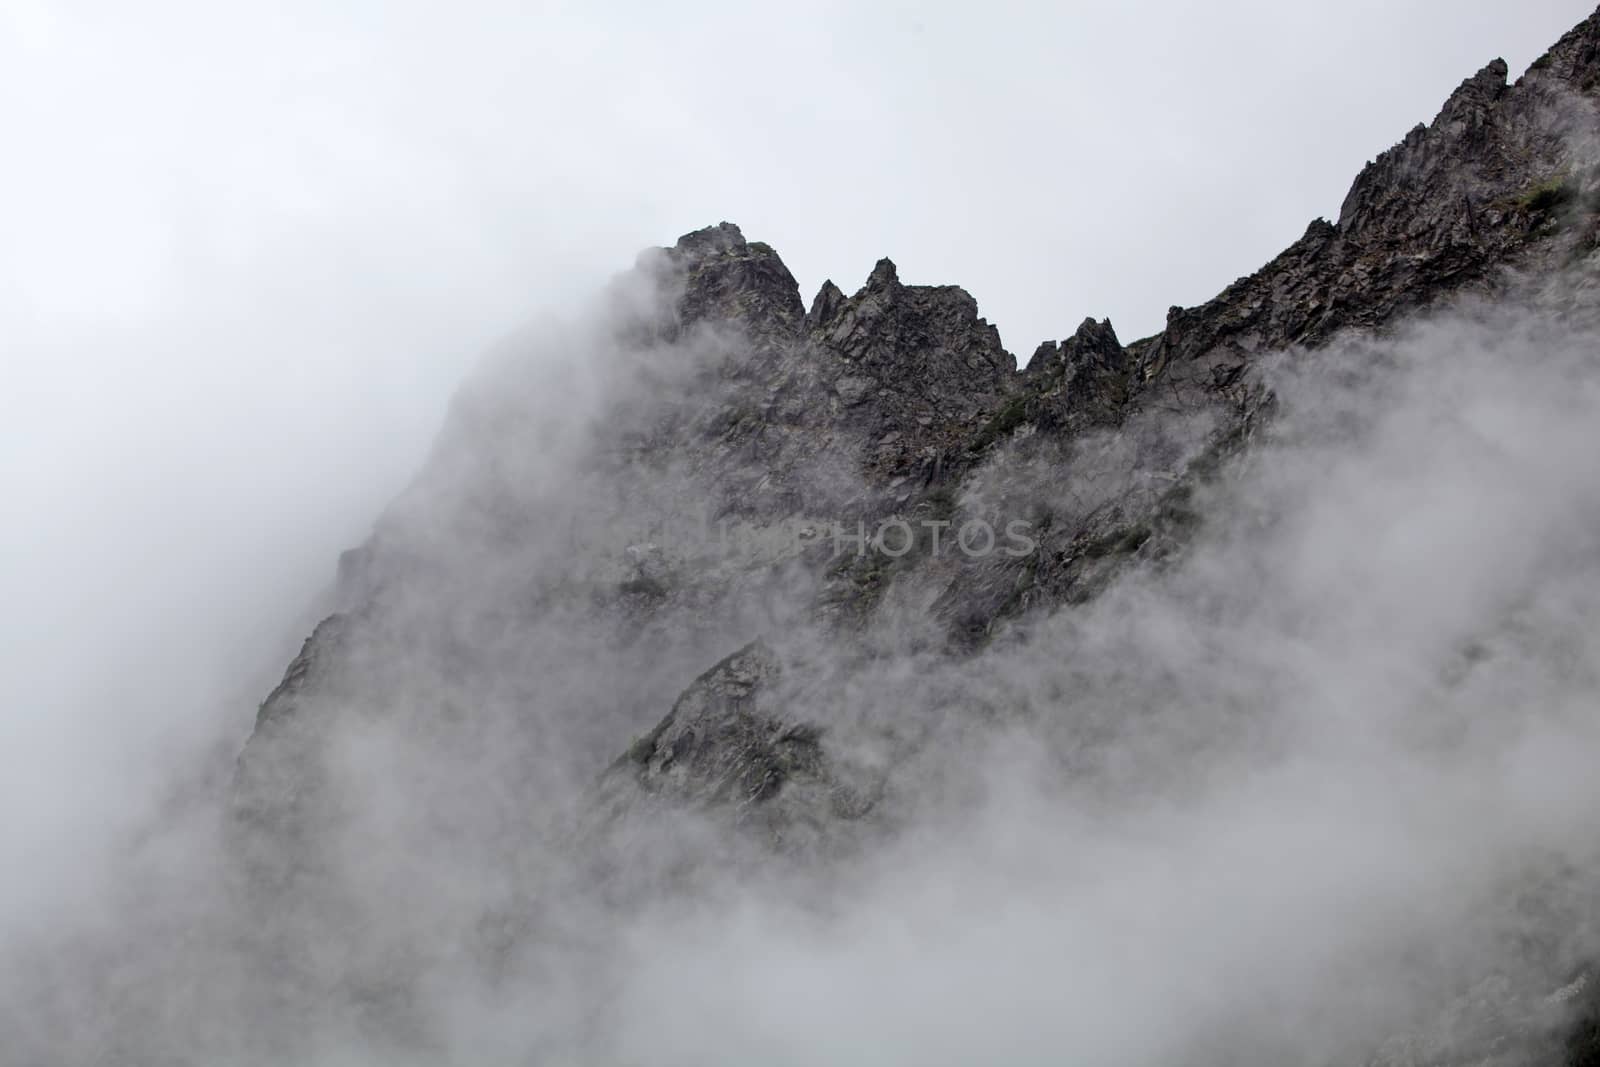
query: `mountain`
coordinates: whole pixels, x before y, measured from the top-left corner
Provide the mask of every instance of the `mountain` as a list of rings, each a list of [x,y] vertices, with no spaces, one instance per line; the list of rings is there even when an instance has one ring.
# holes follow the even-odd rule
[[[1498,307],[1578,324],[1589,320],[1600,236],[1600,11],[1569,32],[1513,84],[1501,59],[1459,84],[1436,116],[1361,170],[1334,221],[1318,219],[1276,259],[1199,307],[1171,309],[1161,334],[1124,344],[1110,322],[1090,320],[1019,365],[969,293],[955,286],[906,285],[884,258],[851,295],[829,280],[807,304],[777,252],[726,221],[647,252],[583,313],[509,340],[462,389],[425,469],[339,567],[337,602],[263,704],[237,765],[230,837],[259,989],[261,1018],[343,1019],[376,1044],[434,1041],[421,1009],[430,975],[467,970],[488,986],[509,973],[564,967],[578,1004],[603,1003],[625,965],[594,935],[635,915],[765,892],[818,909],[846,881],[990,800],[995,748],[1024,735],[1028,757],[1109,802],[1152,776],[1182,796],[1243,757],[1234,746],[1271,728],[1232,714],[1150,732],[1142,701],[1157,684],[1200,704],[1228,688],[1212,678],[1161,674],[1160,632],[1106,628],[1140,590],[1193,575],[1209,542],[1255,514],[1230,489],[1284,438],[1284,374],[1370,374],[1418,323],[1492,318]],[[1369,1032],[1372,1063],[1549,1062],[1560,1039],[1572,1064],[1597,1061],[1586,918],[1550,903],[1548,870],[1535,864],[1525,892],[1554,914],[1518,942],[1553,971],[1461,963],[1455,987],[1414,1039]],[[1191,1061],[1264,1062],[1295,1044],[1198,1047]],[[597,1007],[548,1039],[551,1049],[605,1023]]]

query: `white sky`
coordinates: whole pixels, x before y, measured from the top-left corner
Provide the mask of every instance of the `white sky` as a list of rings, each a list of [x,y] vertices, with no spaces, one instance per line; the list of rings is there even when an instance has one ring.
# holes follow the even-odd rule
[[[1363,162],[1433,115],[1453,86],[1499,54],[1518,72],[1592,8],[1580,0],[1462,0],[1067,4],[441,3],[101,4],[0,0],[0,501],[0,844],[38,859],[70,835],[135,808],[152,751],[246,725],[258,669],[278,667],[285,627],[419,460],[454,383],[486,342],[630,264],[638,248],[725,218],[778,248],[809,297],[826,276],[851,292],[885,253],[907,281],[964,284],[1019,358],[1090,316],[1109,316],[1126,341],[1159,329],[1168,305],[1200,303],[1298,237],[1311,217],[1332,215]],[[40,800],[62,778],[98,786]]]

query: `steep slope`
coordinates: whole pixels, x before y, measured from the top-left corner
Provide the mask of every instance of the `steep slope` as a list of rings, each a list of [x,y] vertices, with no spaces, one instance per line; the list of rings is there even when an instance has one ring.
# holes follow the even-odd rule
[[[1582,289],[1600,230],[1600,12],[1571,31],[1513,85],[1499,59],[1462,83],[1438,114],[1360,172],[1335,222],[1318,220],[1274,261],[1196,309],[1173,308],[1162,334],[1124,345],[1109,322],[1085,321],[1068,340],[1041,345],[1022,371],[963,289],[903,284],[885,258],[852,296],[827,281],[807,308],[777,253],[724,222],[642,255],[582,326],[509,344],[462,393],[426,470],[341,567],[341,610],[319,627],[261,710],[236,775],[237,841],[263,919],[259,935],[287,964],[380,886],[428,913],[439,886],[415,878],[439,827],[496,826],[494,834],[463,830],[448,861],[470,871],[511,869],[504,892],[479,910],[532,925],[557,873],[514,869],[531,836],[631,900],[709,862],[796,864],[892,838],[930,802],[907,782],[952,779],[951,806],[961,802],[952,759],[981,742],[933,745],[929,738],[976,738],[1012,714],[1002,678],[977,693],[970,675],[993,676],[1039,623],[1092,603],[1132,566],[1169,566],[1196,536],[1196,494],[1273,416],[1267,356],[1335,347],[1468,297],[1518,298],[1571,271]],[[339,978],[372,994],[377,1029],[391,1025],[406,996],[385,987],[405,946],[352,949]],[[652,824],[688,811],[711,829],[641,855]],[[887,691],[914,691],[926,715],[881,722],[863,710]],[[380,837],[396,848],[394,865],[353,878],[350,855]],[[540,350],[588,352],[578,365]]]

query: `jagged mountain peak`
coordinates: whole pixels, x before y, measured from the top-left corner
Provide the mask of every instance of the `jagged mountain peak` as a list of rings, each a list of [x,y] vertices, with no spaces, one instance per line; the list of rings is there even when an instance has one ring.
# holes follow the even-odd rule
[[[877,261],[864,284],[862,292],[877,291],[891,291],[900,285],[897,266],[889,257],[882,257]]]
[[[1507,89],[1508,66],[1504,59],[1496,57],[1471,77],[1464,80],[1446,101],[1429,128],[1439,130],[1453,123],[1471,123],[1480,120]]]
[[[1524,78],[1531,81],[1550,79],[1566,83],[1582,93],[1592,89],[1600,75],[1600,8],[1595,13],[1569,31],[1543,55],[1533,62]]]
[[[665,328],[637,339],[647,366],[682,361],[682,377],[660,376],[605,414],[593,454],[544,474],[536,509],[474,498],[472,543],[427,542],[430,551],[471,556],[418,593],[359,605],[316,633],[264,706],[240,766],[240,836],[295,870],[320,803],[342,814],[360,806],[318,757],[319,730],[345,716],[381,722],[390,715],[449,755],[457,721],[494,715],[495,738],[564,785],[581,778],[577,804],[593,816],[561,846],[580,856],[620,822],[652,846],[649,819],[682,812],[732,836],[754,832],[768,853],[840,837],[890,839],[927,780],[956,781],[974,738],[1023,703],[996,666],[1053,620],[1066,657],[1074,620],[1134,567],[1156,574],[1191,548],[1201,522],[1195,501],[1274,413],[1264,360],[1393,327],[1410,313],[1475,293],[1504,293],[1514,271],[1548,279],[1597,248],[1600,213],[1590,155],[1600,50],[1600,12],[1565,37],[1515,86],[1498,59],[1454,89],[1435,118],[1363,168],[1334,222],[1318,218],[1281,255],[1197,308],[1172,307],[1162,333],[1125,345],[1108,319],[1085,318],[1065,340],[1040,344],[1024,373],[970,293],[955,285],[905,285],[893,260],[881,258],[852,295],[826,280],[807,307],[779,253],[724,221],[642,255],[639,267],[659,286]],[[691,505],[763,539],[730,552],[677,543],[657,532]],[[564,508],[584,518],[583,537],[544,556],[527,550]],[[686,861],[643,847],[607,856],[612,868],[659,863],[669,887]],[[522,474],[520,446],[489,428],[483,461]],[[458,501],[444,493],[412,511],[431,532]],[[979,526],[1017,552],[951,549]],[[507,759],[513,812],[529,804],[522,765]],[[866,548],[880,522],[904,524],[888,552]],[[859,741],[865,767],[846,766],[835,738]],[[946,762],[917,762],[947,735]],[[487,570],[495,581],[456,582],[456,572]],[[491,711],[471,706],[492,678]],[[874,720],[878,707],[898,709],[895,722]],[[632,523],[621,540],[595,534]],[[530,727],[531,707],[555,709]],[[889,699],[909,689],[927,704]]]
[[[747,241],[738,226],[727,221],[684,234],[671,248],[649,250],[641,256],[640,268],[661,277],[664,288],[676,292],[674,331],[701,322],[737,323],[756,336],[794,336],[804,327],[805,311],[798,284],[778,254],[767,243]]]
[[[808,327],[814,330],[828,325],[847,302],[847,296],[830,278],[823,282],[813,300],[807,319]]]
[[[683,234],[668,251],[687,259],[701,259],[714,255],[735,252],[747,248],[748,244],[739,226],[731,222],[723,222]]]

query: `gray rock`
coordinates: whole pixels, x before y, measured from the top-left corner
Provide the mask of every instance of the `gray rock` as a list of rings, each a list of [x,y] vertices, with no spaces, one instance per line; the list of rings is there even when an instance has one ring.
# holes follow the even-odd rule
[[[1435,116],[1360,171],[1334,223],[1318,219],[1277,258],[1199,307],[1171,309],[1163,332],[1125,346],[1108,321],[1085,320],[1066,341],[1041,345],[1022,372],[968,292],[954,286],[906,286],[885,257],[852,296],[827,281],[806,311],[794,279],[775,251],[725,222],[645,253],[618,293],[639,282],[668,296],[619,315],[606,366],[620,384],[596,418],[555,439],[539,438],[520,391],[494,382],[463,394],[424,477],[344,567],[349,611],[321,625],[262,708],[237,770],[238,831],[247,855],[273,858],[285,883],[327,784],[316,750],[323,724],[354,714],[403,716],[449,751],[451,715],[503,716],[513,737],[526,693],[560,691],[571,673],[610,670],[601,697],[573,705],[560,748],[545,736],[505,755],[577,765],[579,777],[601,771],[576,848],[680,810],[706,813],[775,852],[813,850],[858,832],[880,795],[843,770],[822,725],[796,697],[805,667],[781,667],[791,647],[822,639],[865,661],[875,653],[875,618],[913,616],[912,651],[950,665],[1042,614],[1091,600],[1128,566],[1163,566],[1194,537],[1193,493],[1273,415],[1260,372],[1263,356],[1390,328],[1408,313],[1555,274],[1597,247],[1600,12],[1570,32],[1515,85],[1498,59],[1461,84]],[[946,523],[1025,515],[1036,545],[1026,556],[941,554],[923,533],[903,556],[830,552],[828,526],[897,517]],[[630,522],[665,525],[702,506],[707,518],[736,529],[825,531],[741,555],[654,537],[610,544],[592,535],[554,558],[538,554],[563,516],[590,533]],[[550,490],[520,478],[517,457],[570,446],[571,482]],[[1062,502],[1052,491],[1066,465],[1103,474],[1093,498]],[[493,677],[504,706],[460,708]],[[392,678],[373,664],[403,662]]]

